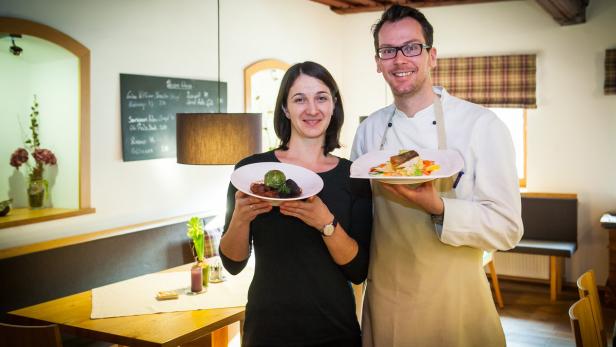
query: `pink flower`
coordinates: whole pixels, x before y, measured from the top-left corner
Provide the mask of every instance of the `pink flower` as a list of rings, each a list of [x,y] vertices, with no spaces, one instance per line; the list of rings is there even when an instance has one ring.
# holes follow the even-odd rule
[[[44,165],[57,165],[57,159],[53,152],[48,149],[40,148],[38,121],[39,114],[38,107],[38,103],[35,94],[34,99],[34,103],[31,108],[32,112],[30,114],[30,128],[33,135],[25,141],[25,146],[32,152],[30,153],[35,161],[35,165],[33,167],[29,162],[29,152],[24,148],[18,148],[11,156],[10,161],[10,165],[18,169],[24,164],[28,167],[29,175],[31,179],[42,179],[44,169]]]
[[[18,169],[20,166],[28,161],[28,152],[23,148],[18,148],[11,156],[10,161],[10,165]],[[54,159],[55,161],[55,156]]]
[[[32,155],[36,162],[41,162],[48,165],[54,165],[58,162],[54,154],[49,150],[48,149],[36,148],[33,154]]]

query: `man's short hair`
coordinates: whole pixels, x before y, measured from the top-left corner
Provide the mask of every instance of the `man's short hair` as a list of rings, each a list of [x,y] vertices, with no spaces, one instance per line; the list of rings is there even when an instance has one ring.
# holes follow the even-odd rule
[[[379,46],[378,34],[382,26],[387,22],[395,22],[408,17],[414,19],[421,25],[424,37],[426,41],[425,44],[431,47],[433,43],[433,28],[422,12],[414,8],[406,6],[398,5],[397,4],[390,7],[384,12],[379,20],[372,27],[374,41],[375,51],[378,52]]]

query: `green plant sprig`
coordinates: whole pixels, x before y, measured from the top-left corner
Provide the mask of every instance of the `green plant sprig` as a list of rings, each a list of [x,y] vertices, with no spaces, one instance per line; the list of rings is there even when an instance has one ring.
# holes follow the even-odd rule
[[[29,129],[31,130],[32,137],[24,142],[32,148],[36,148],[40,147],[40,141],[38,131],[39,133],[39,124],[38,120],[39,112],[38,108],[39,106],[36,95],[34,95],[34,103],[31,107],[30,120],[30,125]]]
[[[200,218],[196,217],[191,217],[187,224],[187,235],[193,242],[194,247],[198,262],[204,260],[204,232],[202,224]]]

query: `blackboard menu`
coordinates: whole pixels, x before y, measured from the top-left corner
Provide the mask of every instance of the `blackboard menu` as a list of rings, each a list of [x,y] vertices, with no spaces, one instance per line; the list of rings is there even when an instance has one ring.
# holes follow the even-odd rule
[[[212,81],[167,77],[148,76],[127,74],[120,74],[120,90],[121,118],[123,149],[123,161],[133,161],[172,157],[176,157],[176,113],[211,113],[226,112],[227,83],[220,82],[220,110],[217,102],[219,86],[218,82]]]

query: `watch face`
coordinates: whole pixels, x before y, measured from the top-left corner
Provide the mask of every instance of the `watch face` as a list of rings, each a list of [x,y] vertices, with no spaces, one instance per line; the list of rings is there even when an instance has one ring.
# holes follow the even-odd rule
[[[335,228],[334,225],[330,224],[327,224],[323,229],[323,233],[325,236],[329,236],[333,234]]]

